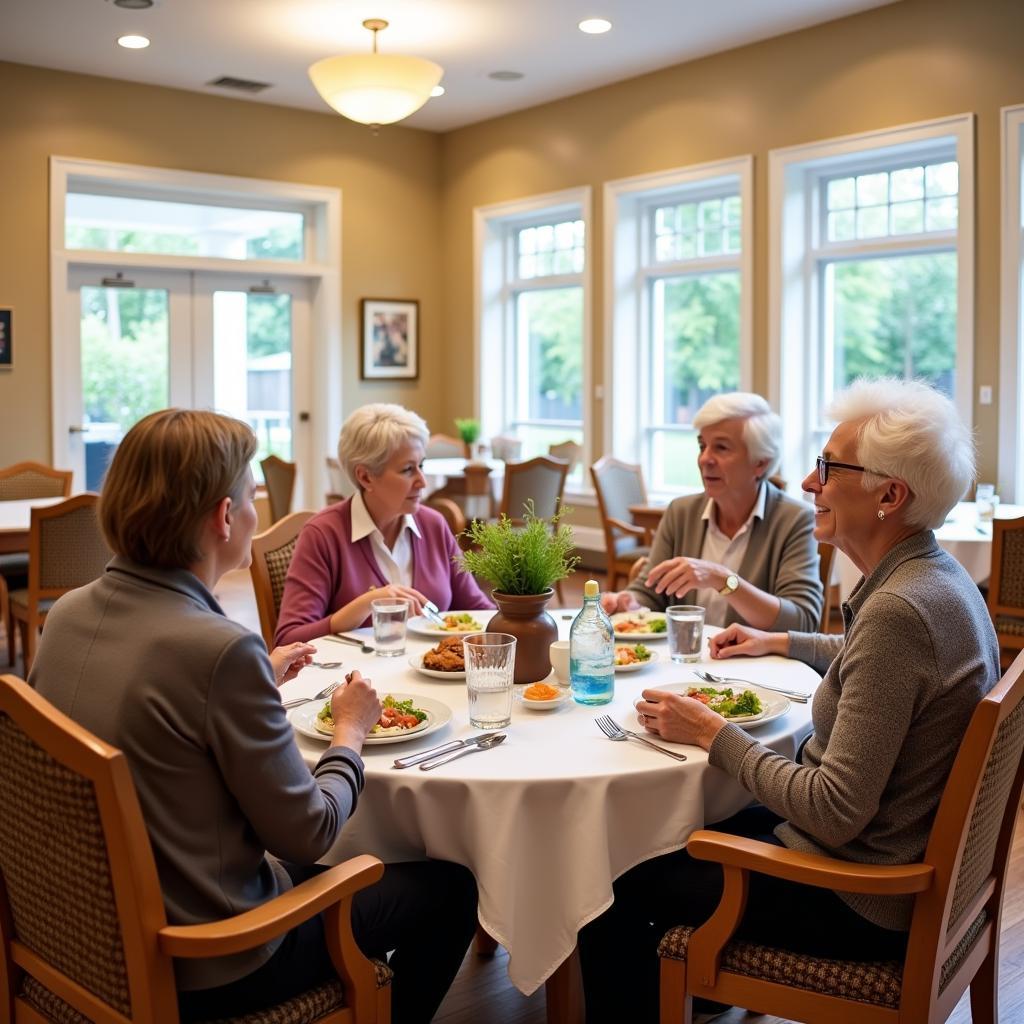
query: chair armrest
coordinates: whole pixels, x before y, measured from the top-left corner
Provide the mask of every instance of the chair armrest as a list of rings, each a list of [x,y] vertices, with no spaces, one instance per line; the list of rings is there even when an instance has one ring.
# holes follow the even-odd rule
[[[862,864],[793,850],[730,834],[699,830],[692,834],[686,847],[691,856],[699,859],[716,861],[726,866],[748,870],[808,885],[842,891],[878,895],[898,895],[922,892],[930,888],[935,868],[925,864],[887,865]]]
[[[353,895],[381,878],[385,867],[379,859],[369,855],[360,855],[333,867],[259,906],[236,916],[219,921],[187,926],[166,926],[158,932],[159,947],[167,955],[185,958],[196,958],[226,955],[253,948],[281,935],[329,907]]]
[[[646,538],[649,532],[646,528],[611,517],[605,519],[608,525],[626,534],[640,538]]]

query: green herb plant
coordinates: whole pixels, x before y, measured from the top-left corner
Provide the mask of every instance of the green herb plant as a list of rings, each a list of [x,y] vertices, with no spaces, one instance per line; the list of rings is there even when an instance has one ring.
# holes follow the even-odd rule
[[[472,445],[479,437],[481,428],[480,423],[477,419],[471,418],[455,418],[454,423],[461,439],[466,445]]]
[[[468,571],[491,584],[495,592],[513,595],[537,595],[543,593],[571,574],[580,560],[574,553],[575,548],[572,528],[560,520],[570,509],[562,505],[550,520],[535,514],[533,502],[529,500],[524,508],[524,526],[515,526],[506,515],[496,522],[474,521],[465,532],[474,547],[461,553],[462,566]]]

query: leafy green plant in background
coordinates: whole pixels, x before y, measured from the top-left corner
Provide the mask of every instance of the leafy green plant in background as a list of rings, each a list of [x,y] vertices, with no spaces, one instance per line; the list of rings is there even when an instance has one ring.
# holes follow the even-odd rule
[[[472,445],[479,437],[481,428],[480,423],[477,419],[471,418],[455,418],[454,423],[461,439],[466,445]]]
[[[563,516],[572,510],[564,506],[549,520],[535,515],[533,501],[525,505],[524,526],[516,527],[505,515],[497,522],[474,521],[465,533],[474,547],[460,555],[465,570],[490,583],[497,593],[516,595],[539,595],[550,589],[557,581],[568,578],[580,560],[576,554],[572,527],[561,522]]]

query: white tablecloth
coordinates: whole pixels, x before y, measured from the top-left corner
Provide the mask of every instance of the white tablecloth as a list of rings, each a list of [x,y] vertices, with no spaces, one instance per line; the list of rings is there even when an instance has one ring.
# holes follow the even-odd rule
[[[708,766],[706,753],[695,747],[684,748],[690,759],[682,764],[632,741],[610,742],[592,721],[604,711],[636,728],[633,703],[643,688],[670,682],[695,682],[688,668],[669,661],[664,640],[651,643],[661,660],[643,671],[616,675],[616,697],[611,704],[595,710],[569,702],[556,710],[535,711],[515,702],[507,742],[489,751],[470,754],[433,771],[392,768],[394,758],[477,732],[469,727],[464,682],[435,681],[412,669],[405,658],[386,659],[362,654],[359,648],[319,640],[322,658],[345,661],[341,670],[306,669],[284,689],[284,697],[310,694],[354,666],[373,679],[378,692],[410,692],[441,699],[454,710],[453,722],[422,740],[365,747],[366,786],[357,811],[328,859],[333,861],[365,851],[389,861],[430,857],[463,863],[473,871],[479,886],[479,918],[486,930],[510,952],[509,979],[525,995],[539,988],[573,950],[578,929],[611,905],[613,880],[639,862],[682,847],[692,830],[734,814],[749,802],[750,795],[724,773]],[[820,680],[806,665],[775,657],[731,662],[729,668],[742,677],[811,691]],[[786,715],[755,730],[757,738],[790,757],[810,728],[809,705],[793,704]],[[311,766],[322,753],[325,745],[299,735],[299,745]],[[411,635],[407,654],[420,654],[431,643]],[[564,638],[570,622],[555,613]]]
[[[946,521],[935,533],[938,543],[964,566],[977,584],[987,580],[990,574],[992,539],[991,523],[979,520],[977,509],[973,502],[960,502],[954,507]],[[836,557],[833,578],[839,582],[841,599],[845,601],[862,575],[846,555],[839,551]],[[1010,519],[1024,515],[1024,506],[1000,504],[996,510],[996,517]]]

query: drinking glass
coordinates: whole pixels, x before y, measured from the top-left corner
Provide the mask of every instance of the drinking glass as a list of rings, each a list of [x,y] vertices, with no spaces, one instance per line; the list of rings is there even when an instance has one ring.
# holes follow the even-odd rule
[[[396,657],[405,654],[406,638],[406,627],[409,605],[407,601],[400,599],[386,598],[372,600],[371,606],[376,655],[383,657]]]
[[[699,606],[675,605],[667,607],[666,612],[670,658],[677,662],[695,662],[700,661],[705,613],[705,609]]]
[[[982,521],[991,521],[994,517],[994,513],[999,500],[995,493],[995,485],[990,483],[978,483],[976,489],[975,503],[978,517]]]
[[[516,646],[516,638],[506,633],[486,632],[467,636],[463,639],[470,725],[476,728],[491,730],[508,726],[511,720],[511,714]]]

